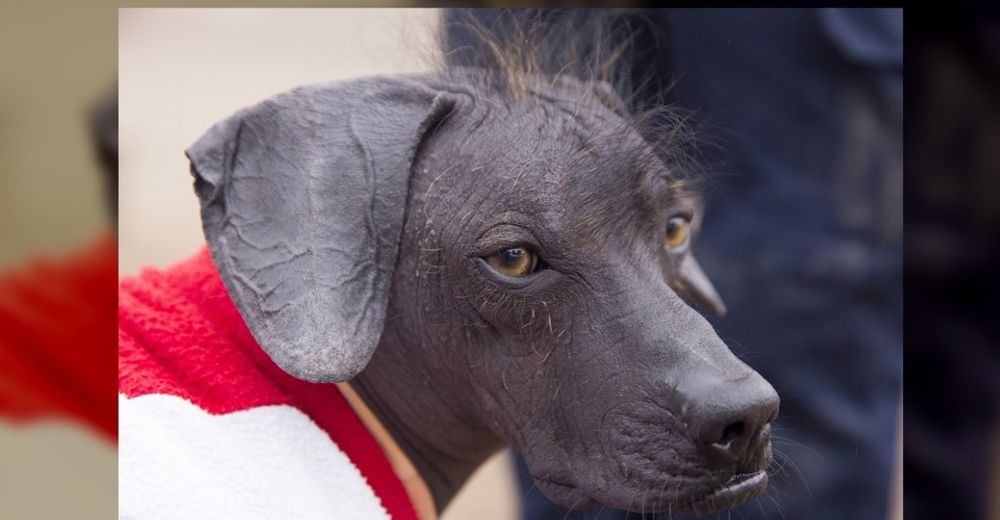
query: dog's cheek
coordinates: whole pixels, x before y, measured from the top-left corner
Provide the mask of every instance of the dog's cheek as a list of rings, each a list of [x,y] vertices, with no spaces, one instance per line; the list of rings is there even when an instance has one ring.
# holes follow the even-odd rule
[[[463,323],[476,338],[487,348],[516,356],[523,356],[550,350],[547,344],[552,342],[552,335],[547,332],[551,326],[553,331],[558,321],[553,312],[553,303],[534,296],[518,293],[491,279],[482,266],[472,260],[461,268],[460,282],[451,284],[456,308],[463,317]]]

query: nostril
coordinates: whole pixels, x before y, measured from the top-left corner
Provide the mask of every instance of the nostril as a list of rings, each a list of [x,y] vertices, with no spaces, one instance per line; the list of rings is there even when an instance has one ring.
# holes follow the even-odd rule
[[[745,427],[744,421],[738,421],[728,425],[723,429],[721,437],[714,443],[717,447],[728,450],[733,442],[743,434]]]
[[[768,439],[770,438],[771,424],[769,423],[763,426],[757,436],[759,440]]]
[[[743,379],[702,377],[685,379],[687,390],[684,395],[698,397],[682,412],[686,421],[686,433],[709,465],[723,467],[742,467],[766,455],[765,445],[770,441],[770,424],[778,415],[779,402],[775,390],[755,372]]]

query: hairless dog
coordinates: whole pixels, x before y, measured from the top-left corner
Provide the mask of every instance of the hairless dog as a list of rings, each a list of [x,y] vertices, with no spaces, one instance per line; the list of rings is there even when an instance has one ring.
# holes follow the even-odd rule
[[[565,507],[582,508],[603,504],[630,510],[707,513],[727,508],[763,492],[771,459],[769,426],[778,413],[778,395],[763,378],[734,355],[689,301],[719,312],[723,306],[690,251],[697,208],[690,190],[607,84],[557,75],[496,73],[472,67],[425,75],[378,77],[296,89],[244,110],[215,126],[188,150],[209,247],[227,290],[261,348],[288,374],[313,382],[349,382],[413,462],[441,510],[485,458],[507,444],[523,454],[542,493]]]

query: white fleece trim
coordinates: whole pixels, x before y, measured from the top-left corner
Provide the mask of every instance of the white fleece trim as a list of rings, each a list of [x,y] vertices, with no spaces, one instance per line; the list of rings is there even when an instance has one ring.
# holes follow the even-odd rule
[[[183,398],[158,393],[129,399],[119,394],[119,517],[125,519],[337,519],[354,520],[388,519],[389,515],[358,469],[319,427],[299,409],[285,405],[264,406],[222,415],[211,415]]]

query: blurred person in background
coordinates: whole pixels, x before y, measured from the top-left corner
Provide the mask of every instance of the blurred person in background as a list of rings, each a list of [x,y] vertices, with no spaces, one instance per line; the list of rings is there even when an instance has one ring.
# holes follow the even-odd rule
[[[452,64],[479,63],[484,50],[476,31],[486,31],[501,38],[535,27],[544,35],[546,24],[569,23],[585,32],[587,16],[618,16],[614,39],[633,42],[619,65],[621,74],[630,75],[632,106],[669,103],[694,111],[695,117],[722,131],[722,147],[701,149],[701,161],[712,174],[706,193],[706,215],[696,247],[703,266],[729,308],[728,316],[712,320],[721,336],[776,388],[783,401],[773,437],[776,454],[771,488],[765,496],[728,512],[740,518],[881,519],[889,515],[890,481],[895,463],[902,373],[902,198],[903,49],[902,9],[845,9],[580,11],[556,10],[449,10],[445,16],[443,45]],[[556,518],[626,518],[626,512],[602,510],[568,513],[539,494],[522,461],[518,462],[525,520]],[[566,64],[545,63],[556,71]]]

